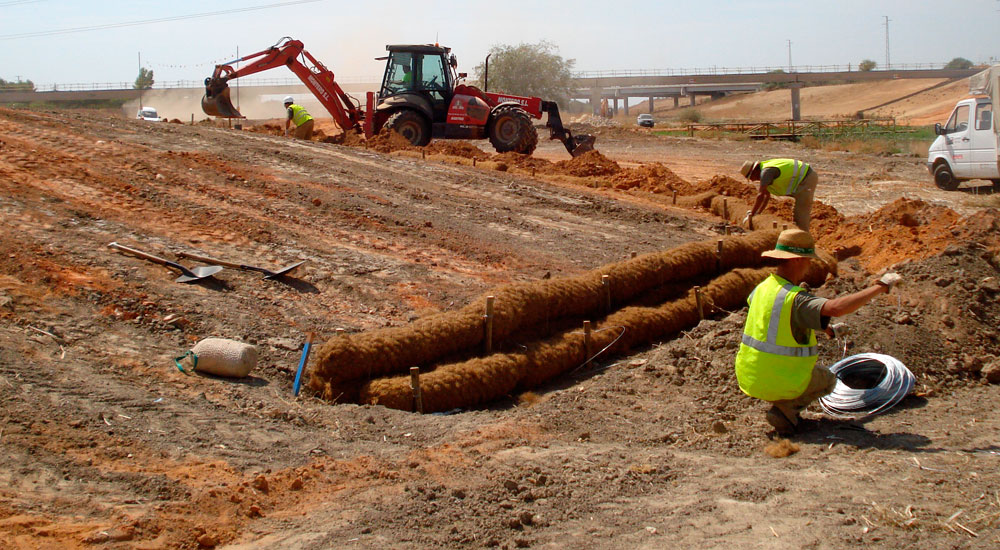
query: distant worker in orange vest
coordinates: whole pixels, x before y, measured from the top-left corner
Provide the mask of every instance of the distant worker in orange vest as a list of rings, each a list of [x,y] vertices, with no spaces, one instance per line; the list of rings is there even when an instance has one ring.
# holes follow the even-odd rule
[[[287,110],[287,115],[284,132],[285,137],[289,135],[289,126],[294,122],[296,126],[294,133],[294,138],[309,140],[312,136],[314,124],[314,120],[304,108],[294,103],[294,99],[290,96],[286,96],[283,101],[284,105]]]
[[[743,225],[752,226],[753,217],[766,209],[771,194],[778,196],[790,196],[795,199],[794,212],[794,223],[804,231],[809,231],[812,205],[816,187],[819,179],[817,173],[806,163],[792,159],[773,159],[762,161],[745,161],[739,171],[747,180],[760,182],[758,193],[752,208],[743,220]]]

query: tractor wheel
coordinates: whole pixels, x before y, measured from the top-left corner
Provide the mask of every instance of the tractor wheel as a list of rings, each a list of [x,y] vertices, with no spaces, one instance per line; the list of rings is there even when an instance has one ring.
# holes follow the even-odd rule
[[[494,113],[487,126],[487,134],[491,143],[499,154],[512,151],[523,154],[531,154],[536,147],[538,139],[537,132],[532,124],[529,114],[517,105],[505,105],[498,108]]]
[[[408,109],[403,109],[391,115],[384,125],[383,129],[397,132],[409,141],[413,146],[425,146],[431,141],[431,134],[429,126],[424,116],[414,110]]]
[[[941,189],[947,191],[953,191],[957,189],[959,185],[959,181],[956,180],[953,173],[947,163],[942,163],[934,169],[934,180],[936,185]]]

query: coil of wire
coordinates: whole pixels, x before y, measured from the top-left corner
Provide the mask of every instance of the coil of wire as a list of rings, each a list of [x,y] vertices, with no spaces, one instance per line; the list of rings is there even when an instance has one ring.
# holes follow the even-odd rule
[[[895,358],[887,355],[874,353],[864,353],[844,358],[829,368],[838,378],[836,386],[832,393],[820,399],[820,405],[827,414],[840,418],[855,418],[880,414],[887,411],[898,403],[912,390],[915,383],[915,377],[910,370]]]

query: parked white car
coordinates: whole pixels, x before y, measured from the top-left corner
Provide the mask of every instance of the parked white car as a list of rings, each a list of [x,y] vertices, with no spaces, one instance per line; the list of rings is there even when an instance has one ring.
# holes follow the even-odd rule
[[[654,119],[652,114],[645,113],[638,115],[637,120],[637,124],[642,127],[647,127],[651,128],[654,127]]]
[[[146,121],[159,122],[163,120],[159,116],[157,110],[153,107],[142,107],[137,113],[137,119],[145,120]]]

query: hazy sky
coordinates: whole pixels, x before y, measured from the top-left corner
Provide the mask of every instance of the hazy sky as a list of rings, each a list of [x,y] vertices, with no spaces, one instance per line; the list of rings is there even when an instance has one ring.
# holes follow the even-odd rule
[[[576,60],[575,70],[646,69],[724,67],[786,67],[791,40],[792,65],[854,65],[866,58],[885,63],[885,16],[889,17],[890,63],[943,63],[957,56],[981,63],[1000,58],[1000,0],[834,0],[762,1],[708,0],[615,2],[506,0],[490,2],[381,0],[377,2],[326,0],[211,16],[40,36],[36,34],[67,29],[159,20],[284,3],[289,0],[129,1],[0,0],[0,79],[30,79],[37,84],[132,82],[138,73],[140,53],[143,65],[154,70],[156,81],[201,80],[211,73],[212,64],[265,49],[286,35],[303,41],[307,49],[341,78],[380,76],[383,64],[372,59],[383,54],[386,43],[439,43],[454,48],[462,71],[471,72],[492,45],[548,40],[558,46],[560,55]],[[288,69],[275,69],[257,76],[271,78],[294,78]]]

